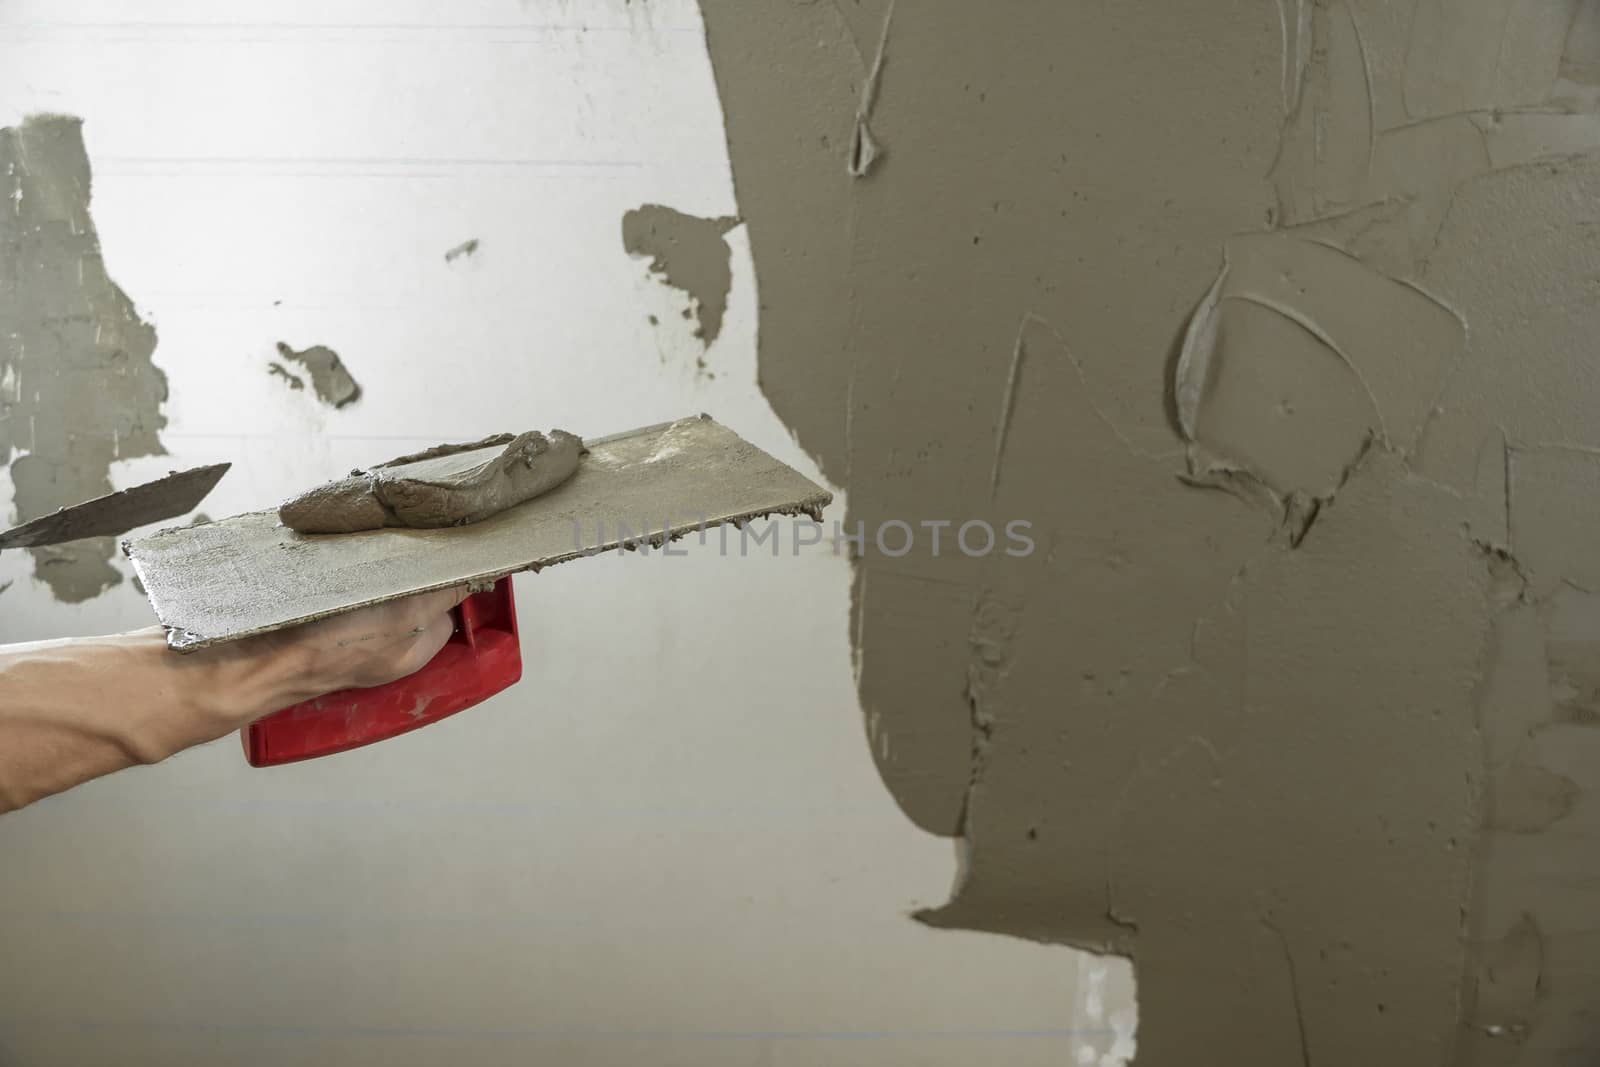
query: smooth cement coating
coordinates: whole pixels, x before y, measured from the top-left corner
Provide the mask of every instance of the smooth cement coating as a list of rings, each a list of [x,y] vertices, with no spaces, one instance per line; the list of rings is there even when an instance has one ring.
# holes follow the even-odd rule
[[[923,921],[1122,953],[1137,961],[1140,1067],[1204,1064],[1289,1065],[1573,1064],[1600,1055],[1600,802],[1600,373],[1600,4],[1570,0],[1287,0],[1232,4],[702,0],[742,216],[748,223],[760,294],[760,382],[779,413],[847,493],[854,523],[1029,519],[1038,546],[1028,557],[934,554],[928,537],[899,559],[867,548],[854,567],[859,690],[881,777],[909,818],[965,842],[966,863],[951,900]]]

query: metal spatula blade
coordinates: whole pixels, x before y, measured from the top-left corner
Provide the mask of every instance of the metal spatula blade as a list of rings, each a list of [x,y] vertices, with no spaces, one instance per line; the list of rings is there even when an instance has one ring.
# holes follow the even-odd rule
[[[174,650],[189,651],[291,626],[426,591],[460,585],[487,587],[506,575],[690,535],[703,545],[707,528],[773,515],[819,515],[832,494],[703,414],[585,442],[589,452],[570,481],[542,495],[471,525],[434,529],[383,528],[352,533],[302,535],[281,525],[276,511],[249,512],[197,527],[168,529],[123,545]]]
[[[200,503],[232,465],[221,463],[173,473],[157,480],[58,510],[0,533],[0,549],[46,546],[96,536],[119,536],[139,527],[185,514]]]

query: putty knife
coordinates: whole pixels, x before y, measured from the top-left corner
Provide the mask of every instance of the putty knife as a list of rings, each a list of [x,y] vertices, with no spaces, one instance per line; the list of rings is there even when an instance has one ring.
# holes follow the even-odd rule
[[[274,713],[243,731],[247,758],[257,766],[297,761],[364,745],[421,727],[477,703],[520,678],[521,664],[509,575],[626,547],[656,545],[717,526],[777,514],[817,516],[832,497],[827,491],[703,414],[587,442],[588,454],[571,480],[537,498],[469,526],[440,529],[379,529],[345,534],[303,535],[281,526],[274,511],[247,513],[200,526],[169,529],[123,544],[175,651],[193,651],[422,592],[466,584],[476,591],[457,608],[457,630],[451,641],[421,672],[385,686],[335,693]]]
[[[184,514],[196,507],[229,469],[230,463],[221,463],[173,473],[157,480],[58,510],[0,533],[0,549],[39,547],[98,536],[118,536],[145,525]]]

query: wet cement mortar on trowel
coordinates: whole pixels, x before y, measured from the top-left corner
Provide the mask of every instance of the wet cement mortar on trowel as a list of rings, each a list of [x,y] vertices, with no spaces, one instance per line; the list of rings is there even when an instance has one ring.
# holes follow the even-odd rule
[[[554,429],[548,436],[537,431],[496,435],[476,442],[441,445],[352,472],[351,476],[313,488],[283,504],[278,513],[283,525],[298,532],[312,534],[350,533],[387,527],[440,528],[473,524],[564,484],[576,471],[585,448],[580,438]]]
[[[165,375],[153,364],[156,331],[139,317],[130,298],[108,276],[90,209],[91,177],[79,118],[42,114],[0,130],[0,462],[9,459],[18,524],[114,491],[109,469],[114,461],[166,453],[158,434],[166,421],[160,410],[168,392]],[[59,601],[87,601],[123,579],[108,563],[116,550],[115,538],[102,537],[31,550],[36,576]]]
[[[1568,1064],[1600,1049],[1600,969],[1594,966],[1600,855],[1600,441],[1600,379],[1592,371],[1600,304],[1600,4],[1349,0],[1241,4],[795,3],[701,2],[760,294],[759,380],[776,410],[849,497],[852,523],[1028,519],[1037,549],[1025,557],[934,554],[927,536],[900,559],[867,549],[856,561],[852,631],[872,752],[889,792],[919,827],[964,839],[964,868],[950,900],[921,921],[1124,954],[1137,964],[1140,1064]]]

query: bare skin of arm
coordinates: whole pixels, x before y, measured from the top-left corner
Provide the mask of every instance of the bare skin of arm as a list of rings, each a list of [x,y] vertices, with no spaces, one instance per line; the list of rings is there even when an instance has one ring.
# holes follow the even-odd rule
[[[133,764],[154,764],[188,747],[219,738],[279,708],[337,690],[382,684],[420,670],[448,640],[454,628],[450,611],[466,594],[465,587],[424,594],[356,611],[289,630],[182,655],[168,650],[161,628],[108,636],[0,646],[0,814]]]

